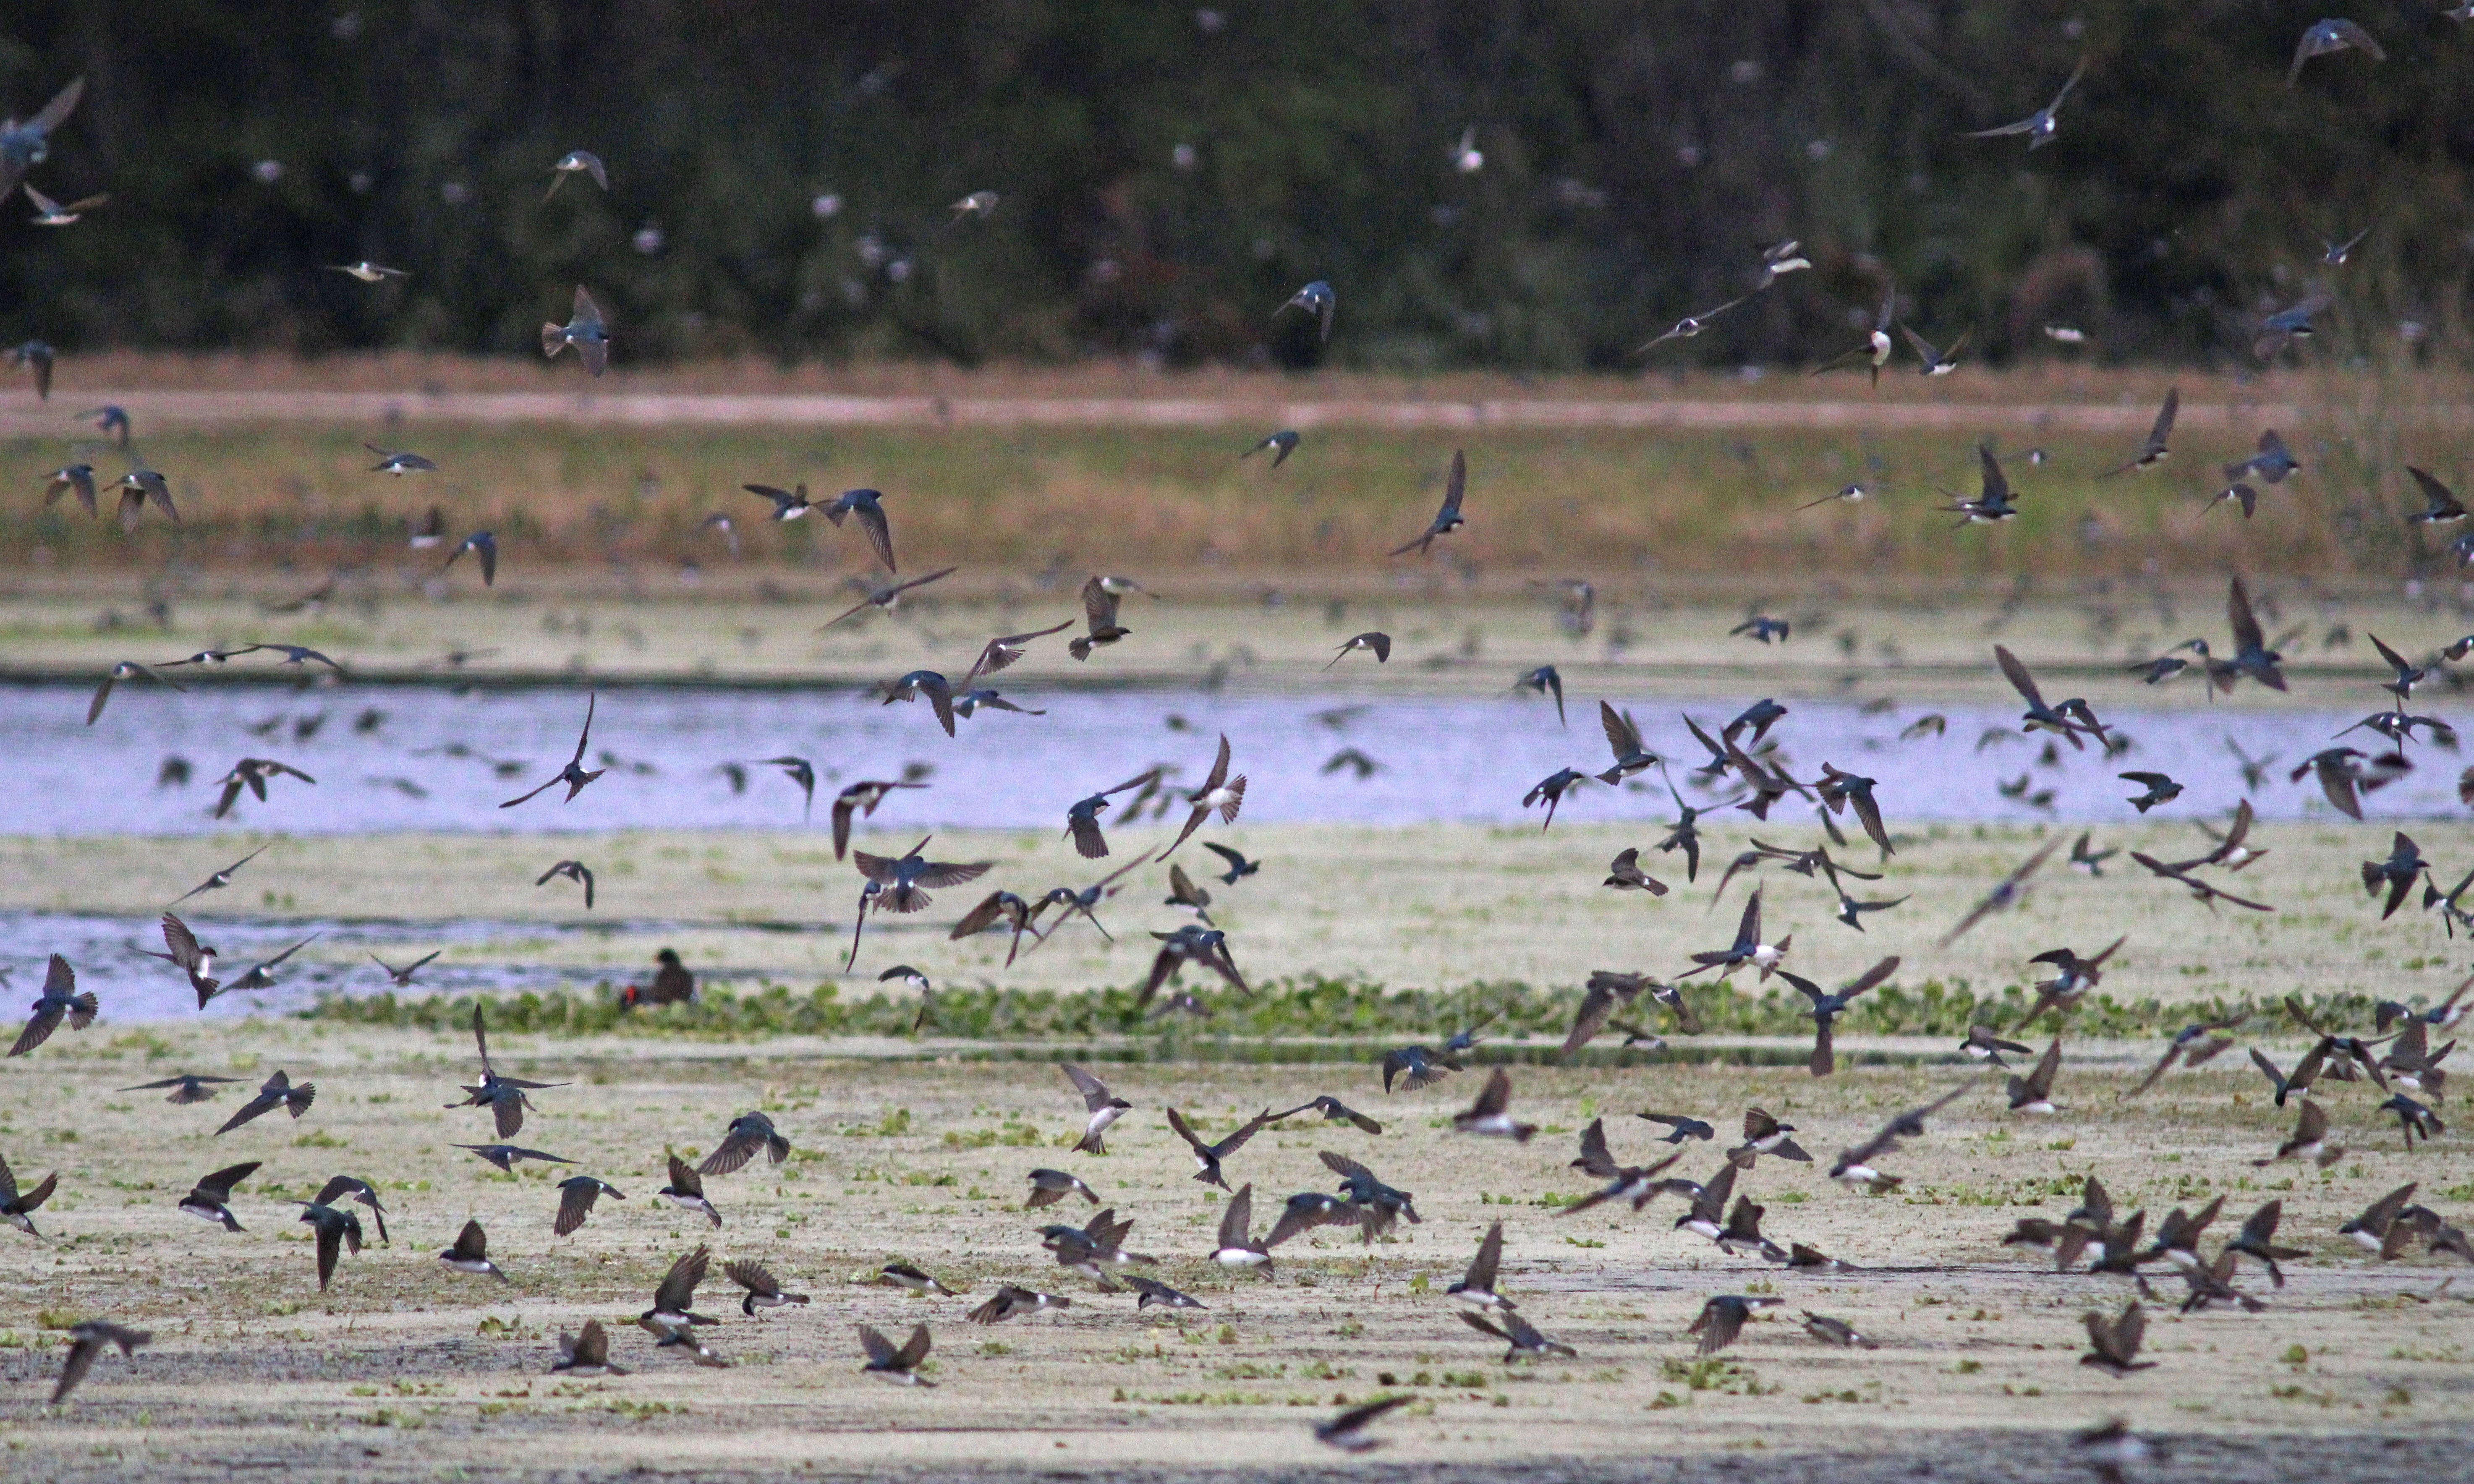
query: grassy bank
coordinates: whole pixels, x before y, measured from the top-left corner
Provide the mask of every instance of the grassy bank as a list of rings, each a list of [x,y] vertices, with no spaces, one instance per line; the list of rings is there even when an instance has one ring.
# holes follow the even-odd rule
[[[1291,391],[1312,401],[1320,386],[1219,378],[1166,392],[1237,397],[1229,426],[564,427],[270,426],[138,431],[145,461],[170,477],[184,522],[149,521],[136,534],[27,499],[0,513],[0,543],[34,575],[82,571],[371,572],[418,587],[444,554],[406,557],[403,534],[434,502],[454,533],[495,530],[512,583],[620,563],[659,586],[691,562],[719,590],[869,572],[859,536],[811,519],[775,526],[742,483],[883,488],[908,571],[959,563],[966,584],[1119,570],[1204,581],[1307,580],[1354,594],[1587,576],[1615,594],[1642,582],[1899,578],[1947,584],[2106,577],[2145,579],[2223,572],[2390,574],[2443,547],[2400,521],[2417,502],[2402,466],[2413,462],[2454,481],[2474,462],[2474,442],[2434,409],[2464,401],[2458,381],[2293,377],[2266,387],[2190,377],[2174,462],[2130,479],[2096,479],[2137,449],[2137,433],[2041,431],[2022,415],[2049,399],[2151,407],[2164,379],[2151,373],[1988,377],[1953,401],[1902,384],[1878,401],[1858,384],[1779,377],[1758,389],[1716,382],[1456,383],[1436,395],[1841,399],[1880,421],[1823,431],[1497,427],[1401,432],[1364,426],[1314,429],[1283,468],[1240,455]],[[2258,520],[2205,506],[2223,463],[2248,455],[2265,397],[2303,415],[2284,429],[2307,472],[2268,493]],[[1977,441],[1998,445],[2021,497],[2019,518],[1998,529],[1951,530],[1940,491],[1976,491]],[[1432,516],[1453,447],[1470,456],[1468,524],[1426,563],[1386,556]],[[59,435],[19,435],[0,445],[0,468],[30,493],[69,455],[76,427],[62,412]],[[400,480],[373,473],[365,443],[410,447],[439,463],[438,474]],[[1984,411],[1981,424],[1922,433],[1895,415],[1920,400]],[[1070,396],[1089,378],[1004,377],[957,391]],[[1878,492],[1865,504],[1796,509],[1854,482]],[[701,522],[718,511],[739,525],[739,553]],[[108,478],[124,467],[117,450],[87,447]],[[1398,396],[1396,384],[1370,380],[1341,392]]]

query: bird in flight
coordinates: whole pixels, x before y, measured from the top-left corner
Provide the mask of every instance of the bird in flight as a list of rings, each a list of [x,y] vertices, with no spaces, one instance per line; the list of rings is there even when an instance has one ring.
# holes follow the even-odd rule
[[[2139,452],[2120,466],[2098,474],[2098,479],[2110,478],[2137,470],[2150,468],[2168,458],[2170,454],[2169,444],[2178,410],[2178,386],[2169,388],[2158,414]]]
[[[2031,151],[2051,142],[2057,133],[2057,113],[2064,102],[2088,70],[2089,59],[2083,55],[2074,72],[2050,103],[2025,119],[1987,130],[1964,134],[1962,137],[1982,138],[2027,135]]]
[[[1281,305],[1274,318],[1292,308],[1299,309],[1320,320],[1321,340],[1328,342],[1336,307],[1336,294],[1327,281],[1318,280],[1307,283]]]
[[[2385,61],[2388,56],[2377,41],[2356,21],[2340,17],[2320,20],[2308,27],[2298,41],[2289,71],[2289,87],[2295,86],[2304,64],[2311,60],[2351,49],[2361,51],[2374,61]]]
[[[606,193],[610,188],[605,163],[594,154],[580,149],[564,154],[552,166],[553,178],[544,197],[545,201],[557,194],[559,189],[570,176],[581,174],[589,178]]]
[[[1438,538],[1463,527],[1466,523],[1461,512],[1467,479],[1467,463],[1464,450],[1456,450],[1451,464],[1444,496],[1439,512],[1420,536],[1394,549],[1388,554],[1395,557],[1414,550],[1423,556]]]
[[[898,605],[904,594],[935,582],[958,570],[958,566],[949,568],[873,591],[860,602],[838,614],[819,628],[821,632],[871,607],[889,612]]]
[[[558,774],[533,791],[497,806],[503,809],[517,807],[560,783],[569,785],[565,802],[570,802],[583,788],[603,775],[607,768],[583,769],[581,764],[589,743],[591,729],[597,706],[597,693],[589,693],[588,711],[573,756]]]
[[[563,326],[546,322],[542,328],[542,343],[546,356],[554,359],[565,348],[573,347],[590,374],[597,378],[606,371],[609,357],[609,337],[605,322],[595,303],[581,284],[574,289],[570,321]]]

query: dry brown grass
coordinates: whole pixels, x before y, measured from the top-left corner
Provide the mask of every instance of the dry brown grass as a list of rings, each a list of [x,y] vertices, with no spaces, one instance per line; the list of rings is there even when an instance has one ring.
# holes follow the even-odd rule
[[[857,538],[813,520],[774,527],[744,482],[885,489],[909,570],[960,563],[973,576],[1117,570],[1227,585],[1304,578],[1343,592],[1509,590],[1535,578],[1735,585],[1829,575],[1855,584],[2005,585],[2014,578],[2140,581],[2235,569],[2341,581],[2447,566],[2443,541],[2401,522],[2416,502],[2403,467],[2413,462],[2462,483],[2474,453],[2445,411],[2474,399],[2457,377],[2287,374],[2247,381],[2057,367],[1934,381],[1893,377],[1878,400],[1850,378],[1440,378],[1153,375],[1118,367],[958,374],[932,368],[688,367],[613,379],[608,389],[1061,398],[1200,399],[1225,412],[1223,426],[495,426],[441,420],[391,427],[266,424],[220,428],[155,427],[136,401],[146,462],[171,475],[185,523],[150,521],[133,537],[31,499],[65,453],[81,385],[285,389],[580,389],[570,367],[410,357],[213,362],[133,357],[84,365],[56,397],[61,434],[24,434],[4,445],[10,480],[28,493],[0,525],[32,572],[181,568],[242,572],[357,568],[400,560],[405,526],[436,502],[456,533],[495,529],[511,571],[698,562],[712,573],[866,570]],[[1237,456],[1294,403],[1505,399],[1621,401],[1673,398],[1880,408],[1883,426],[1764,430],[1518,426],[1411,429],[1339,425],[1314,428],[1287,466]],[[2095,479],[2137,446],[2137,432],[2038,429],[2034,408],[2098,403],[2141,426],[2166,379],[2181,383],[2187,405],[2172,464],[2128,479]],[[2222,462],[2246,454],[2266,415],[2283,416],[2307,473],[2267,493],[2257,521],[2206,505]],[[1979,438],[2002,449],[2023,513],[2004,527],[1953,530],[1940,491],[1975,491]],[[1469,524],[1425,561],[1386,556],[1431,517],[1453,447],[1470,454]],[[400,482],[370,473],[364,442],[417,448],[444,472]],[[1854,481],[1881,492],[1862,507],[1795,508]],[[697,523],[727,512],[743,531],[743,561]],[[1898,414],[1932,405],[1958,418],[1939,431],[1898,426]],[[116,450],[89,450],[108,478],[120,471]]]

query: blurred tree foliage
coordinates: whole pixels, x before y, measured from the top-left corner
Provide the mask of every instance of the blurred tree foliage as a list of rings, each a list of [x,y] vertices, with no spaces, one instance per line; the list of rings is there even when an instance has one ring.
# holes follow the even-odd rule
[[[90,0],[14,12],[0,41],[0,97],[21,118],[76,74],[90,87],[35,181],[55,197],[112,193],[90,222],[53,231],[0,212],[0,333],[64,346],[525,349],[585,281],[614,318],[623,359],[723,354],[1065,358],[1092,354],[1386,366],[1620,367],[1659,328],[1743,291],[1768,240],[1800,237],[1817,265],[1658,359],[1722,364],[1824,356],[1851,345],[1892,275],[1904,315],[1939,344],[1972,328],[1977,354],[2040,354],[2044,323],[2082,325],[2107,358],[2241,359],[2256,314],[2330,280],[2340,306],[2314,354],[2462,346],[2474,125],[2474,34],[2425,0],[2347,6],[2390,56],[2321,58],[2286,85],[2293,43],[2328,0],[1217,0],[1213,7],[1124,0]],[[2050,147],[1958,137],[2042,107],[2084,52],[2093,61]],[[1279,303],[1315,277],[1338,286],[1340,326],[1327,348]],[[610,192],[576,179],[545,203],[550,160],[580,147],[609,161]],[[411,270],[410,281],[367,287],[321,266],[366,257]],[[949,204],[976,189],[1001,194],[995,213],[952,223]],[[2319,266],[2323,241],[2371,231],[2342,270]],[[1458,169],[1454,147],[1472,125],[1483,168]]]

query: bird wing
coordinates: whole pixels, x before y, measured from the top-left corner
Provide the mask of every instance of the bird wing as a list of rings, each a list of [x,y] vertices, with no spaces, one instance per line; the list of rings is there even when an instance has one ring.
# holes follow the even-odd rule
[[[1249,1239],[1251,1192],[1250,1182],[1239,1189],[1225,1204],[1219,1227],[1218,1243],[1224,1249],[1244,1247]]]
[[[1088,628],[1093,635],[1115,626],[1120,600],[1118,595],[1109,591],[1100,577],[1095,575],[1086,582],[1080,594]]]
[[[2003,645],[1998,645],[1994,646],[1997,663],[2004,675],[2034,711],[2042,712],[2048,709],[2035,681],[2025,666]]]
[[[1614,993],[1600,981],[1593,979],[1576,1011],[1574,1022],[1559,1055],[1567,1058],[1588,1044],[1602,1029],[1617,1003]]]
[[[746,1165],[766,1142],[764,1131],[752,1128],[736,1127],[696,1168],[700,1175],[730,1174]]]
[[[67,1355],[51,1399],[55,1405],[65,1399],[89,1372],[98,1356],[109,1342],[99,1335],[91,1337],[80,1337],[73,1343]]]
[[[2147,449],[2153,452],[2163,452],[2166,449],[2178,413],[2178,386],[2170,387],[2147,441]]]
[[[880,503],[873,499],[855,504],[853,509],[866,534],[877,556],[890,572],[898,572],[892,547],[888,521]]]
[[[1057,633],[1073,626],[1073,620],[1044,629],[991,639],[965,677],[965,686],[982,675],[995,673],[1008,667],[1023,657],[1031,641]]]
[[[710,1249],[701,1245],[697,1249],[678,1258],[667,1272],[656,1291],[654,1305],[659,1310],[674,1313],[684,1312],[692,1305],[694,1288],[704,1279],[710,1266]]]
[[[1323,1151],[1319,1153],[1319,1158],[1326,1167],[1346,1180],[1376,1183],[1380,1183],[1370,1169],[1352,1158],[1334,1152]]]
[[[733,1260],[725,1265],[725,1273],[733,1281],[756,1296],[763,1297],[773,1296],[780,1292],[778,1281],[761,1263],[748,1259]]]
[[[230,1166],[204,1176],[197,1180],[194,1194],[207,1195],[219,1203],[228,1200],[233,1187],[260,1167],[261,1161],[253,1160]],[[330,1197],[323,1193],[318,1201],[324,1204]]]
[[[1608,701],[1601,700],[1601,723],[1609,744],[1617,763],[1642,750],[1640,733],[1630,718],[1618,712]]]
[[[561,1201],[554,1221],[554,1234],[562,1236],[568,1235],[582,1226],[594,1204],[602,1187],[599,1182],[589,1178],[579,1178],[563,1183]]]
[[[1216,1151],[1198,1137],[1177,1109],[1172,1107],[1167,1110],[1167,1117],[1173,1131],[1188,1143],[1199,1158],[1208,1159],[1216,1156]]]
[[[2031,132],[2036,126],[2041,115],[2032,115],[2025,119],[1985,130],[1963,133],[1960,137],[1975,138],[1984,138],[2022,134]]]
[[[2431,514],[2437,516],[2463,515],[2465,509],[2450,489],[2425,471],[2409,466],[2408,472],[2414,479],[2425,497]]]
[[[1109,1104],[1112,1096],[1108,1086],[1074,1063],[1060,1063],[1060,1069],[1085,1100],[1087,1110],[1096,1111]]]
[[[83,94],[85,80],[82,76],[68,84],[36,114],[20,127],[23,133],[45,136],[63,123],[77,106]]]
[[[1466,489],[1467,463],[1464,451],[1456,448],[1447,479],[1446,491],[1439,512],[1437,524],[1441,524],[1459,518]]]
[[[1475,1312],[1461,1310],[1458,1316],[1471,1327],[1510,1344],[1516,1343],[1513,1335]]]
[[[2025,1082],[2025,1089],[2041,1097],[2049,1096],[2061,1060],[2061,1037],[2057,1034],[2053,1038]]]
[[[2243,580],[2239,574],[2231,579],[2228,600],[2228,620],[2238,651],[2266,649],[2263,631],[2255,616]]]
[[[898,874],[898,860],[861,850],[853,850],[850,855],[857,868],[869,881],[887,886],[895,884]]]

